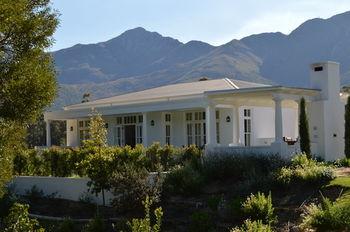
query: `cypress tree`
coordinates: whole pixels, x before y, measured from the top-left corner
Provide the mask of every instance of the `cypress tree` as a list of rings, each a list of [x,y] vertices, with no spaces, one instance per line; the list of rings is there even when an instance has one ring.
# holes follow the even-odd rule
[[[310,138],[309,133],[309,129],[308,120],[306,112],[305,99],[303,98],[301,98],[300,102],[300,106],[299,125],[299,131],[300,143],[300,147],[301,151],[305,153],[308,157],[311,157]]]
[[[350,158],[350,95],[347,100],[347,103],[345,107],[345,133],[344,137],[345,141],[345,156],[348,158]]]

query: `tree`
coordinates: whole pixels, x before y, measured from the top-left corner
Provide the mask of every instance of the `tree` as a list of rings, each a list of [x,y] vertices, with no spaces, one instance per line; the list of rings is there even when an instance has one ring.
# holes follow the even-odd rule
[[[1,0],[0,9],[0,125],[0,189],[2,189],[3,185],[10,177],[7,173],[11,173],[11,162],[14,150],[23,139],[24,128],[27,123],[33,122],[42,111],[46,107],[53,101],[56,94],[56,86],[55,71],[51,56],[45,51],[53,42],[52,36],[58,24],[57,13],[50,8],[49,0]],[[0,198],[2,193],[0,190]]]
[[[28,211],[29,207],[28,205],[24,205],[17,203],[16,203],[11,207],[9,215],[5,218],[5,232],[44,232],[45,230],[39,226],[39,222],[35,219],[31,219],[30,220]]]
[[[300,106],[299,125],[299,130],[300,144],[300,148],[302,152],[304,152],[310,159],[311,155],[310,141],[309,128],[308,119],[306,111],[305,100],[304,98],[301,98],[300,102]]]
[[[348,158],[350,158],[350,95],[347,100],[347,103],[345,107],[345,133],[344,137],[345,141],[345,156]]]
[[[108,152],[107,145],[107,131],[102,116],[95,111],[92,115],[90,119],[89,130],[89,139],[84,141],[83,149],[88,149],[90,153],[89,154],[83,163],[83,166],[85,166],[87,174],[90,179],[88,185],[93,193],[97,194],[102,192],[103,201],[103,205],[105,205],[105,191],[110,189],[110,179],[113,168],[112,167],[112,161],[111,156]]]

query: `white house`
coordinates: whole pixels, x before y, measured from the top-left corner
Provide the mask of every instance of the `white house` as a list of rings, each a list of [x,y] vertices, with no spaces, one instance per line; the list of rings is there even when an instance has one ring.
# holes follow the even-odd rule
[[[298,108],[301,97],[306,99],[312,150],[314,154],[322,157],[327,160],[333,160],[344,155],[344,104],[341,100],[340,89],[339,64],[334,62],[321,62],[310,65],[311,82],[311,88],[300,88],[266,85],[230,79],[207,80],[188,83],[174,84],[136,92],[68,106],[59,111],[45,113],[45,119],[47,123],[47,145],[51,146],[50,135],[50,120],[67,120],[67,146],[79,146],[82,140],[86,138],[89,117],[93,108],[103,115],[108,132],[108,144],[113,145],[134,145],[138,143],[148,146],[154,142],[158,141],[162,144],[171,144],[175,146],[181,146],[195,144],[201,147],[206,145],[207,149],[220,149],[227,152],[277,153],[284,156],[288,156],[299,151],[298,134]]]

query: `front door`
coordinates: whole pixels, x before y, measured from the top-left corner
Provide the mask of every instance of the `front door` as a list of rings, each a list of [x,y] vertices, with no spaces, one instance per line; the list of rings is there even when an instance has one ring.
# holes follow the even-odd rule
[[[125,145],[130,145],[128,146],[134,147],[136,143],[136,142],[135,125],[126,125],[124,126],[125,138]]]

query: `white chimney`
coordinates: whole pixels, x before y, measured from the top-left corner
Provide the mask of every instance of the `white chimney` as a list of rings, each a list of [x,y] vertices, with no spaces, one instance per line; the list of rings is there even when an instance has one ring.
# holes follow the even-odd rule
[[[314,63],[310,65],[311,79],[311,88],[318,89],[322,90],[321,91],[321,96],[322,100],[334,99],[335,98],[339,99],[340,87],[340,80],[339,69],[340,65],[336,62],[326,61],[327,62],[322,62]]]
[[[340,86],[339,63],[329,61],[325,62],[319,62],[310,65],[311,88],[320,90],[320,96],[309,103],[308,110],[310,126],[310,131],[312,148],[312,152],[317,155],[322,157],[326,160],[334,160],[344,156],[344,105],[340,100]]]

